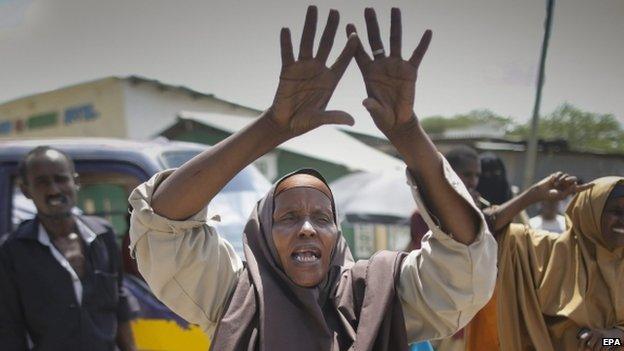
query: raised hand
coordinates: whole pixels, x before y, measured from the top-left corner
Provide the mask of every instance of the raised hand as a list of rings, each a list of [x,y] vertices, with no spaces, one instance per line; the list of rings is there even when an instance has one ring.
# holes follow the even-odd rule
[[[368,110],[378,128],[388,136],[413,123],[415,119],[413,109],[415,94],[415,84],[419,66],[432,38],[432,34],[430,30],[425,31],[418,45],[408,60],[403,60],[401,54],[401,14],[399,8],[392,8],[391,13],[390,46],[390,55],[386,57],[381,38],[375,11],[371,8],[365,8],[365,17],[369,41],[373,56],[373,59],[366,53],[362,45],[356,37],[359,44],[355,54],[355,58],[364,80],[368,96],[363,102],[364,107]],[[355,26],[350,23],[347,27],[347,36],[356,32]]]
[[[288,28],[281,28],[281,49],[282,65],[279,84],[273,103],[270,109],[272,119],[282,130],[286,130],[290,137],[302,134],[308,131],[325,124],[342,124],[353,125],[354,121],[350,115],[342,111],[326,111],[325,109],[339,81],[347,67],[357,47],[357,36],[350,36],[344,49],[336,61],[330,68],[325,65],[332,47],[339,22],[339,13],[335,10],[330,10],[326,26],[322,35],[316,57],[313,57],[313,47],[317,21],[317,10],[316,6],[309,6],[307,12],[300,47],[298,59],[294,58],[290,32]]]
[[[572,176],[566,173],[558,172],[552,174],[532,186],[537,196],[541,201],[548,200],[562,200],[567,197],[567,196],[590,188],[594,184],[590,183],[579,185],[577,177]]]

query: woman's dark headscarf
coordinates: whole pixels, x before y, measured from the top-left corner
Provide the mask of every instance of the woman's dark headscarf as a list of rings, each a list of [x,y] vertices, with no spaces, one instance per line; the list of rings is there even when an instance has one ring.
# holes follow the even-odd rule
[[[499,205],[511,199],[513,195],[507,177],[504,163],[498,156],[491,152],[487,152],[480,155],[481,169],[481,174],[477,188],[476,188],[480,195],[493,205]]]
[[[315,170],[303,169],[287,175],[273,186],[265,197],[258,202],[244,230],[244,250],[246,261],[245,269],[241,272],[235,289],[216,330],[211,349],[236,351],[251,350],[263,350],[334,351],[351,349],[362,350],[407,350],[407,339],[402,310],[396,289],[403,253],[383,251],[366,260],[353,263],[351,254],[343,237],[339,235],[333,251],[329,271],[324,282],[313,288],[304,288],[293,283],[280,267],[272,237],[274,198],[275,190],[280,183],[292,175],[303,174],[313,175],[327,184],[324,178]]]

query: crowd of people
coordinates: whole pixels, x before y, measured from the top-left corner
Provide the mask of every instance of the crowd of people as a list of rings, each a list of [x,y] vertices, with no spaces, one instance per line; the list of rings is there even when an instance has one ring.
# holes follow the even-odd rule
[[[210,337],[212,350],[406,350],[432,346],[440,350],[608,350],[602,340],[624,340],[624,178],[612,176],[581,184],[576,177],[558,171],[518,194],[513,193],[502,161],[493,154],[481,155],[464,145],[441,156],[413,113],[417,72],[433,36],[427,29],[409,59],[402,59],[401,12],[395,8],[391,11],[390,50],[386,55],[374,9],[366,8],[365,19],[372,57],[365,49],[353,24],[346,25],[348,41],[333,65],[326,65],[339,24],[339,13],[331,9],[315,56],[313,50],[318,10],[311,5],[306,15],[298,56],[294,56],[289,29],[280,31],[282,67],[275,99],[265,112],[243,129],[175,169],[164,171],[137,187],[130,196],[130,252],[136,259],[138,270],[156,296],[183,319],[200,326]],[[0,347],[4,350],[135,350],[130,324],[131,313],[121,281],[120,260],[110,225],[99,219],[73,214],[79,182],[70,158],[59,150],[41,146],[28,153],[20,167],[22,192],[36,204],[37,217],[20,225],[0,246]],[[244,262],[207,219],[207,204],[239,171],[282,143],[326,124],[353,125],[354,119],[346,112],[325,109],[352,57],[360,70],[367,93],[363,103],[375,124],[397,150],[405,164],[408,187],[396,191],[411,191],[418,208],[412,219],[412,243],[404,252],[380,251],[368,259],[355,261],[341,233],[332,191],[321,174],[313,169],[299,169],[281,178],[255,206],[244,229]],[[541,202],[541,214],[529,220],[524,209]],[[558,213],[559,201],[569,201],[564,218]]]

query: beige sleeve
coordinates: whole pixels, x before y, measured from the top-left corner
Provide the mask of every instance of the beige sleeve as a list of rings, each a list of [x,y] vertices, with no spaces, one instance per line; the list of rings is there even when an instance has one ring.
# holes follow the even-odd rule
[[[481,213],[477,208],[467,190],[445,159],[443,160],[445,177],[461,196],[466,199],[480,216],[481,224],[476,240],[470,246],[456,241],[439,227],[438,222],[430,213],[414,181],[408,173],[408,182],[411,186],[413,195],[422,215],[430,230],[423,238],[421,249],[413,251],[405,258],[401,268],[399,287],[399,292],[404,314],[408,338],[410,342],[443,338],[452,334],[466,325],[473,317],[491,298],[495,286],[497,270],[497,244],[490,232]]]
[[[158,184],[173,171],[169,170],[155,175],[148,181],[135,188],[130,196],[129,201],[133,209],[130,226],[130,252],[137,261],[138,269],[156,296],[173,311],[189,322],[199,325],[211,337],[225,304],[235,288],[239,275],[243,268],[242,262],[229,243],[218,235],[207,219],[207,209],[203,210],[186,220],[180,221],[170,220],[155,213],[151,206],[152,195]]]

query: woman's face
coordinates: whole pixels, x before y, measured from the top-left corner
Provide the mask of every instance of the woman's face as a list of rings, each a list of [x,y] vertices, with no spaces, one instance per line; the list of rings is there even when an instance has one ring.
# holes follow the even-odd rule
[[[322,282],[329,269],[332,251],[338,238],[338,230],[333,218],[332,205],[330,199],[322,192],[313,188],[299,187],[281,192],[274,201],[272,236],[281,264],[286,274],[295,284],[305,287],[313,287]]]
[[[613,248],[624,247],[624,197],[620,197],[616,198],[610,198],[606,204],[601,217],[601,226],[603,238],[608,246]]]

